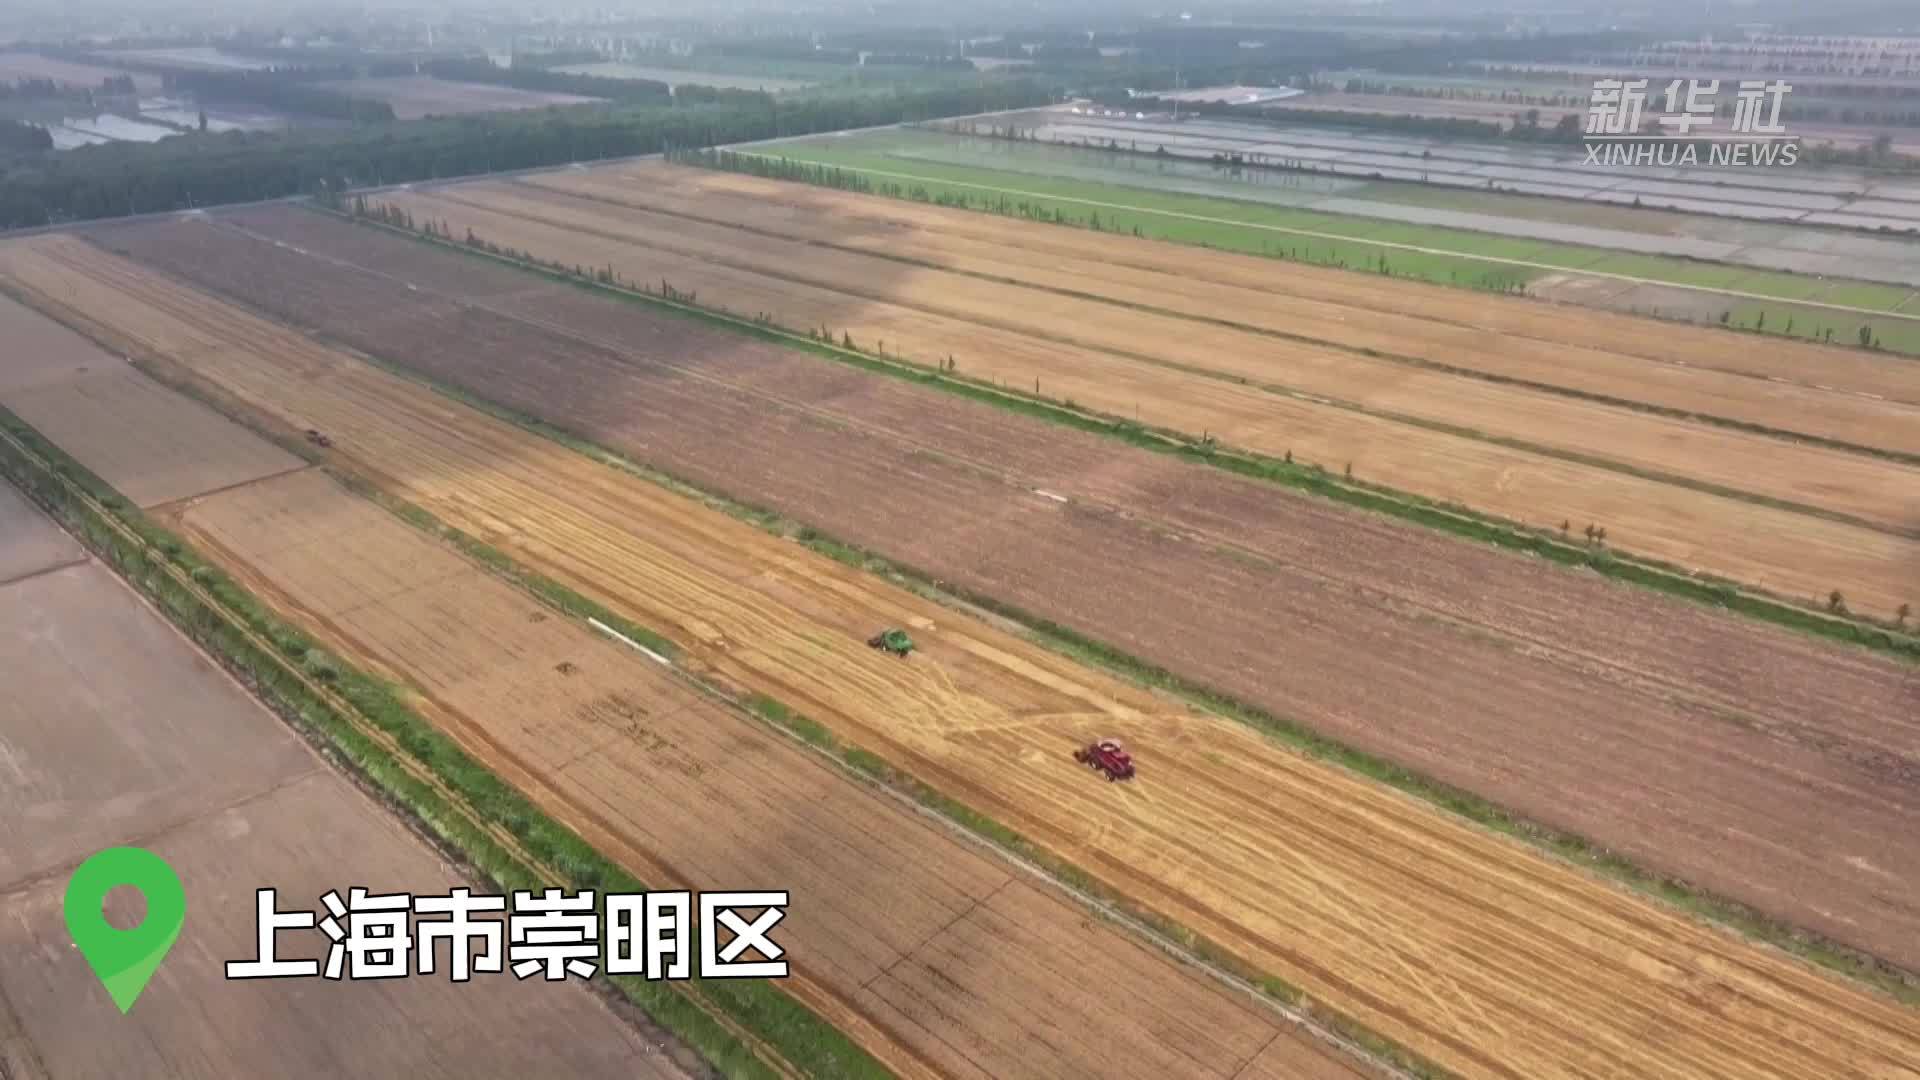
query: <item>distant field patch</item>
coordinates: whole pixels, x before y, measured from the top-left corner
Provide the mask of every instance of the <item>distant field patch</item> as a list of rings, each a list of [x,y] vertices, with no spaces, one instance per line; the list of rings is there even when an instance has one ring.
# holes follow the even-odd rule
[[[723,88],[780,92],[800,89],[814,84],[809,81],[744,73],[729,73],[701,70],[683,70],[608,62],[564,66],[554,70],[564,73],[613,79],[658,81],[674,85],[700,85]]]
[[[1679,235],[1677,215],[1657,215],[1628,207],[1543,197],[1529,198],[1433,185],[1380,181],[1348,193],[1353,198],[1370,199],[1402,205],[1496,215],[1515,219],[1624,230],[1655,235]]]
[[[531,91],[488,84],[445,81],[423,76],[371,78],[313,84],[365,100],[381,101],[391,106],[397,119],[408,120],[426,117],[533,109],[551,106],[595,103],[602,99],[567,94]]]
[[[223,70],[262,70],[272,66],[268,62],[235,55],[210,47],[182,47],[126,50],[98,54],[107,57],[119,57],[129,60],[161,65],[186,70],[204,71]]]
[[[162,83],[157,76],[131,73],[107,67],[75,63],[23,52],[0,52],[0,83],[11,84],[20,79],[38,80],[47,79],[66,87],[98,89],[104,79],[131,74],[137,90],[144,92],[158,91]]]

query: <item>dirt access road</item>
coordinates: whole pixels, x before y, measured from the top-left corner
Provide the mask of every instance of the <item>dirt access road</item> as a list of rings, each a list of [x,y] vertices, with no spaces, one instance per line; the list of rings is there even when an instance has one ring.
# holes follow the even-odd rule
[[[1316,393],[1285,394],[930,310],[696,258],[658,245],[668,227],[628,225],[616,209],[589,203],[568,212],[578,223],[572,229],[434,196],[394,196],[420,220],[449,221],[456,237],[468,227],[491,241],[585,266],[612,266],[629,282],[661,282],[747,316],[767,311],[789,326],[850,327],[856,341],[928,362],[955,354],[961,373],[1023,389],[1034,387],[1092,410],[1194,434],[1211,431],[1223,444],[1341,469],[1350,462],[1357,477],[1546,528],[1599,523],[1617,547],[1689,568],[1699,568],[1809,602],[1839,588],[1856,610],[1890,615],[1912,590],[1912,566],[1920,563],[1920,541],[1890,532],[1917,485],[1866,481],[1866,474],[1905,475],[1888,463],[1716,429],[1685,432],[1694,454],[1662,461],[1687,476],[1703,474],[1874,514],[1868,527],[1699,490],[1621,470],[1640,466],[1593,464],[1328,404]],[[960,277],[943,296],[976,305],[989,290],[999,299],[981,318],[1053,321],[1062,305],[1080,303],[1100,309],[1074,326],[1104,326],[1112,307]],[[1487,413],[1457,398],[1447,405],[1469,423],[1525,426],[1540,408],[1535,402]],[[890,292],[937,273],[876,260],[871,288]],[[1164,318],[1157,340],[1141,339],[1137,347],[1184,347],[1203,326]],[[1822,466],[1786,469],[1760,481],[1748,458],[1763,451]],[[1411,372],[1425,379],[1434,373],[1395,367],[1376,390],[1390,396]],[[1700,449],[1735,433],[1757,441],[1721,455]],[[1842,458],[1831,497],[1814,491],[1831,458]],[[742,234],[738,259],[754,259],[770,242]],[[1255,352],[1290,344],[1246,334]],[[806,265],[829,261],[815,248],[794,256]],[[1476,392],[1512,389],[1454,378]],[[1650,439],[1641,449],[1663,455],[1664,436]],[[1634,422],[1667,420],[1613,409]]]
[[[309,212],[285,210],[233,214],[249,232],[188,222],[113,229],[107,240],[151,265],[308,329],[618,448],[645,464],[823,531],[959,587],[1044,616],[1205,685],[1589,839],[1638,862],[1913,969],[1920,968],[1920,906],[1902,882],[1920,882],[1920,822],[1904,793],[1920,728],[1920,686],[1907,665],[1476,545],[1017,415]]]
[[[525,984],[505,975],[456,986],[443,976],[356,982],[225,979],[224,963],[256,956],[255,889],[277,888],[280,909],[314,909],[325,890],[361,884],[380,892],[440,893],[466,882],[429,848],[339,775],[128,589],[5,483],[0,483],[0,654],[0,759],[10,780],[0,786],[0,956],[0,1072],[16,1080],[112,1075],[154,1077],[362,1075],[442,1080],[499,1074],[661,1078],[689,1076],[655,1037],[635,1029],[579,985]],[[70,871],[97,850],[129,842],[156,852],[180,875],[189,904],[184,930],[130,1015],[121,1016],[67,936],[61,904]],[[317,932],[279,935],[280,958],[319,958],[326,942]],[[138,914],[111,898],[108,917],[130,921]]]
[[[7,276],[51,305],[55,294],[139,353],[169,357],[279,424],[328,430],[340,462],[684,645],[687,662],[783,701],[1090,871],[1106,885],[1224,944],[1252,964],[1296,982],[1321,1001],[1461,1073],[1522,1078],[1619,1072],[1649,1076],[1920,1076],[1920,1021],[1913,1012],[1646,903],[1376,786],[1278,749],[1238,727],[1181,710],[641,480],[605,467],[67,237],[10,245]],[[1097,734],[1153,745],[1152,784],[1100,785],[1067,752]],[[907,664],[864,647],[863,636],[886,624],[910,626],[924,646]]]

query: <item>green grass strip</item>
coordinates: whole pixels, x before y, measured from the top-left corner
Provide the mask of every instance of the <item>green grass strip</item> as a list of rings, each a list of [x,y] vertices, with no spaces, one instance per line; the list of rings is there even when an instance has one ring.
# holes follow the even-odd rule
[[[412,817],[500,889],[539,889],[549,885],[470,821],[290,673],[293,665],[329,686],[449,788],[483,823],[504,828],[532,857],[566,877],[566,885],[599,893],[645,891],[642,884],[491,773],[405,704],[402,689],[375,679],[321,650],[306,633],[283,621],[220,570],[9,411],[0,407],[0,426],[29,447],[38,460],[0,440],[0,469],[160,607],[194,640],[204,646],[331,757],[345,762],[380,792],[393,808]],[[842,1034],[766,980],[695,980],[686,985],[811,1076],[881,1078],[892,1074]],[[773,1080],[779,1075],[734,1035],[668,983],[603,974],[623,995],[732,1079]],[[281,655],[269,655],[164,571],[147,549],[130,544],[71,489],[82,490],[258,635],[272,642]]]
[[[1742,583],[1611,548],[1570,542],[1546,531],[1493,517],[1457,503],[1443,503],[1366,481],[1334,477],[1321,467],[1223,449],[1183,432],[1149,427],[1127,419],[1099,415],[1076,405],[891,358],[883,358],[763,321],[754,321],[646,291],[584,278],[565,267],[443,240],[368,219],[334,215],[444,249],[509,266],[554,281],[714,325],[867,371],[924,385],[999,408],[1270,483],[1496,547],[1530,554],[1567,567],[1593,570],[1603,576],[1829,640],[1920,663],[1920,637],[1858,615],[1838,616],[1756,591]]]

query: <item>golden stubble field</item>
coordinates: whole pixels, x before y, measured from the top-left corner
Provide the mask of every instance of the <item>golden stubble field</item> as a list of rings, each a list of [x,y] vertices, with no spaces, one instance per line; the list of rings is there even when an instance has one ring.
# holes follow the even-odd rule
[[[343,464],[685,645],[691,662],[723,681],[772,695],[1084,868],[1107,885],[1211,938],[1253,965],[1295,982],[1323,1003],[1463,1074],[1495,1076],[1920,1077],[1920,1014],[1701,925],[1358,778],[1286,752],[1235,725],[1196,715],[647,483],[607,468],[66,237],[13,244],[6,274],[20,287],[64,302],[141,353],[170,359],[278,424],[327,430]],[[1068,755],[1079,741],[1111,733],[1139,747],[1142,777],[1130,786],[1098,783]],[[886,623],[911,627],[924,650],[905,662],[867,650],[861,639]]]
[[[1600,526],[1618,548],[1813,602],[1838,588],[1855,610],[1884,615],[1910,600],[1920,548],[1920,472],[1894,461],[1620,408],[1162,315],[929,269],[501,182],[381,196],[414,214],[537,255],[592,267],[611,266],[628,281],[673,288],[746,317],[768,312],[784,325],[850,332],[858,345],[931,365],[953,355],[958,372],[1156,426],[1215,436],[1225,445],[1316,463],[1435,500],[1462,504],[1541,528]],[[1287,384],[1284,394],[1259,385],[1263,378]]]
[[[1920,369],[1899,359],[1712,332],[1673,342],[1665,334],[1643,343],[1646,328],[1683,329],[1630,316],[1547,309],[1566,318],[1534,321],[1543,305],[1523,299],[1451,288],[1436,304],[1433,286],[1141,240],[1081,229],[1042,228],[992,215],[651,162],[518,177],[519,185],[898,260],[1242,327],[1471,372],[1887,449],[1920,451]]]
[[[1268,1010],[1119,932],[1072,901],[896,802],[851,782],[806,750],[746,719],[638,654],[563,617],[317,472],[307,471],[194,500],[172,511],[188,537],[261,596],[358,664],[414,690],[421,711],[550,813],[654,887],[786,889],[794,901],[777,935],[795,968],[788,989],[904,1077],[1235,1076],[1258,1058],[1289,1076],[1368,1076]],[[1058,1029],[1079,1030],[1084,1038],[1059,1041]]]

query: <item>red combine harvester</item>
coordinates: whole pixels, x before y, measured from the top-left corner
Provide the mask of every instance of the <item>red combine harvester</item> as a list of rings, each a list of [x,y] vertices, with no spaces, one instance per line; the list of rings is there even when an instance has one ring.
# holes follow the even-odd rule
[[[1077,761],[1104,772],[1109,782],[1129,780],[1135,776],[1135,768],[1130,755],[1116,739],[1102,739],[1076,751],[1074,755]]]

